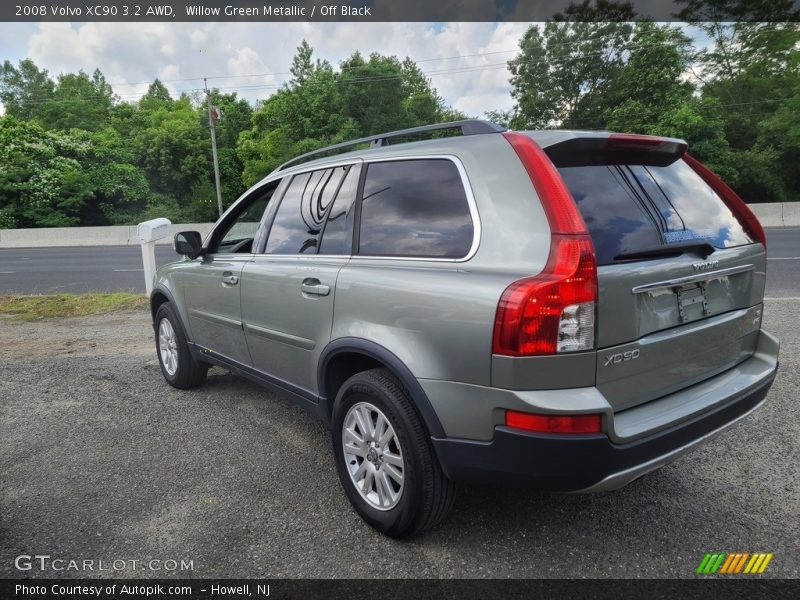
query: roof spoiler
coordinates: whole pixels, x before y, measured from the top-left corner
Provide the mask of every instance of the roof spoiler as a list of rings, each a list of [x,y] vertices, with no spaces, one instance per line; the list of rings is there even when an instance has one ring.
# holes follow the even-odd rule
[[[682,139],[622,133],[612,133],[605,136],[572,137],[547,146],[544,150],[557,167],[618,164],[644,164],[656,166],[666,166],[681,158],[688,148],[688,144]]]

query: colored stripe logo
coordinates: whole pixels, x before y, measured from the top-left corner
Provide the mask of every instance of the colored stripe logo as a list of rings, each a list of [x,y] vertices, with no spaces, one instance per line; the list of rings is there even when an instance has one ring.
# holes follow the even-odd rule
[[[706,553],[696,570],[697,574],[760,574],[764,572],[773,557],[773,553],[751,553],[745,552],[733,553],[717,552],[715,553]]]

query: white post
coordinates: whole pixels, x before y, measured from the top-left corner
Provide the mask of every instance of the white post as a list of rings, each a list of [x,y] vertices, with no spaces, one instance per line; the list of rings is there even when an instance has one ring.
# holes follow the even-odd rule
[[[153,288],[153,281],[156,268],[155,257],[155,241],[169,235],[171,221],[165,218],[157,218],[138,224],[137,229],[137,236],[141,243],[141,248],[146,290],[148,297],[151,293]]]
[[[143,242],[141,244],[141,248],[146,291],[146,295],[149,297],[152,291],[153,285],[153,279],[156,267],[155,260],[155,241]]]

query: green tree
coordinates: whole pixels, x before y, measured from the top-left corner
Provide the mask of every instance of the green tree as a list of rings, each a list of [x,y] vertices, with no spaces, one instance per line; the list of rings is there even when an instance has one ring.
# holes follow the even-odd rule
[[[47,70],[40,70],[31,59],[25,59],[20,61],[16,69],[7,59],[0,70],[0,101],[4,105],[6,114],[15,116],[20,119],[30,119],[36,117],[43,106],[53,99],[55,91],[55,83],[50,79]]]
[[[447,107],[413,61],[384,56],[374,53],[366,60],[358,51],[342,62],[338,71],[325,61],[314,60],[312,48],[304,41],[298,48],[292,64],[292,79],[275,94],[260,105],[253,115],[251,128],[241,133],[238,144],[238,154],[244,165],[243,178],[247,185],[254,183],[287,159],[323,146],[370,134],[461,118],[461,114]]]
[[[85,171],[93,191],[93,197],[86,204],[81,214],[81,224],[88,225],[123,224],[136,222],[147,206],[152,197],[148,181],[143,170],[135,164],[134,153],[125,137],[111,127],[94,132],[86,132],[73,130],[72,134],[88,144],[88,149],[83,162]]]
[[[37,118],[45,127],[55,129],[81,129],[91,131],[100,129],[108,124],[112,106],[116,99],[112,89],[101,72],[96,69],[91,76],[81,71],[75,74],[63,74],[58,77],[57,85],[52,100],[42,105],[38,112]]]
[[[193,107],[189,98],[184,96],[168,105],[151,110],[140,108],[145,117],[145,125],[132,131],[131,143],[135,162],[144,170],[152,191],[166,199],[173,198],[180,209],[186,209],[194,203],[201,202],[206,194],[206,187],[213,171],[210,159],[210,143],[202,126],[197,109]]]
[[[786,200],[800,200],[800,139],[800,83],[792,89],[792,94],[780,104],[774,113],[766,118],[760,123],[758,141],[759,147],[769,147],[774,148],[777,154],[774,164],[768,165],[766,171],[772,175],[779,174],[784,183]]]
[[[80,162],[88,153],[88,144],[64,132],[49,132],[33,121],[21,121],[12,116],[5,116],[0,121],[0,186],[0,227],[46,227],[79,225],[81,213],[93,194],[91,183]]]
[[[588,117],[593,117],[598,104],[624,64],[624,53],[630,42],[632,25],[622,22],[547,22],[542,28],[532,24],[520,41],[520,54],[508,63],[511,74],[512,96],[516,105],[509,121],[514,128],[538,128],[558,126],[571,127],[587,126]]]
[[[800,174],[797,161],[800,151],[797,138],[790,135],[798,118],[792,108],[797,106],[800,89],[800,28],[797,23],[800,13],[791,0],[685,0],[680,17],[699,27],[712,42],[712,46],[698,52],[698,69],[703,98],[717,99],[725,137],[731,149],[730,163],[735,172],[731,180],[736,190],[748,201],[778,201],[786,199],[797,199]]]
[[[151,111],[160,108],[168,108],[173,101],[168,89],[159,79],[155,79],[149,86],[146,94],[138,102],[139,108]]]
[[[589,113],[586,120],[598,128],[607,128],[618,131],[646,133],[651,131],[665,114],[692,101],[694,85],[683,77],[693,60],[691,40],[678,28],[644,21],[636,23],[632,32],[630,48],[623,65],[619,67],[613,80],[603,95],[593,98],[593,103],[585,103],[581,108]]]

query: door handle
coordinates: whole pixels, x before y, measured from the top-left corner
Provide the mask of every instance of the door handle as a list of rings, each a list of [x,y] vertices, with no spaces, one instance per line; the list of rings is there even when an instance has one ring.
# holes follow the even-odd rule
[[[237,285],[239,280],[238,276],[234,275],[229,272],[224,272],[222,278],[222,283],[228,285]]]
[[[330,292],[330,286],[323,284],[316,278],[308,278],[303,280],[301,287],[301,291],[306,294],[321,296],[327,296]]]

